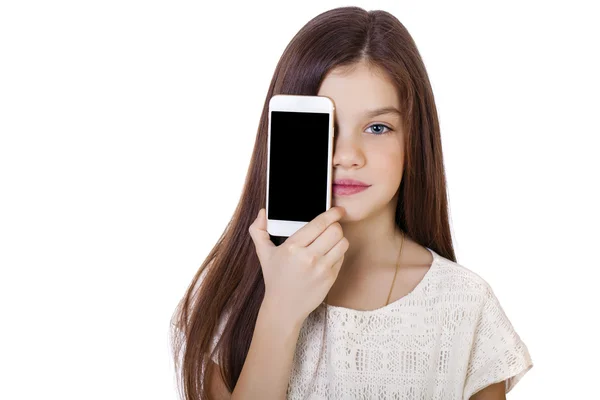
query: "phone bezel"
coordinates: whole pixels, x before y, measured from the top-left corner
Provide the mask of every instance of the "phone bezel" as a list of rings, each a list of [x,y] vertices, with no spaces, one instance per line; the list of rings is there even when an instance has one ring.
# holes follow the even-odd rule
[[[307,112],[329,113],[328,150],[327,182],[326,199],[326,207],[323,212],[331,208],[332,190],[332,165],[334,130],[334,121],[335,105],[333,99],[326,96],[294,95],[279,94],[272,96],[269,102],[268,121],[268,141],[267,164],[266,207],[267,227],[267,231],[271,236],[289,237],[305,225],[311,221],[294,221],[269,219],[269,181],[271,142],[271,112],[276,111]]]

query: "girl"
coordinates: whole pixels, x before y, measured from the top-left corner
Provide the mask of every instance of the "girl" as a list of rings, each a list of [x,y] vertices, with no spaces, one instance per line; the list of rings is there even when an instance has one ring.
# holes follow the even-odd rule
[[[389,13],[346,6],[325,12],[308,22],[290,42],[277,66],[265,102],[252,159],[242,196],[231,223],[198,271],[174,315],[173,347],[180,388],[186,399],[357,399],[502,399],[533,365],[527,348],[510,323],[488,282],[456,261],[448,221],[446,185],[438,120],[430,82],[416,45],[403,25]],[[276,247],[267,233],[265,209],[268,121],[268,101],[275,93],[330,96],[336,106],[333,179],[354,179],[369,186],[361,192],[345,197],[334,189],[333,206]]]

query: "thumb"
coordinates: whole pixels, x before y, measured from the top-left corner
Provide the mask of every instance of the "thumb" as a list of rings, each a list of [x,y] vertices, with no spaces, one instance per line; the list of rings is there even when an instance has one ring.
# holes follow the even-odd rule
[[[270,252],[274,248],[276,248],[275,244],[271,241],[270,236],[267,230],[267,221],[265,209],[261,208],[254,222],[250,225],[249,230],[250,234],[255,245],[256,251],[258,256],[261,261],[267,259]]]

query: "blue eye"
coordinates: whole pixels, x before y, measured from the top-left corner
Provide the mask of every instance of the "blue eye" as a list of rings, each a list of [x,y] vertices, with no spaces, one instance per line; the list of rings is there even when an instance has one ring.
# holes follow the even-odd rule
[[[387,134],[393,130],[389,127],[383,124],[374,124],[370,126],[367,129],[371,128],[375,126],[380,126],[388,129],[389,130],[384,132],[372,133],[377,136],[382,135],[383,135]]]

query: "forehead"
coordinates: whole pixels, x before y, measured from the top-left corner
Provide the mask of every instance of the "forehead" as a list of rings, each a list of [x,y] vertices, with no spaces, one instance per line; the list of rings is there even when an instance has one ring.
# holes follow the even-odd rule
[[[326,75],[319,89],[318,95],[330,97],[334,101],[336,108],[336,113],[341,115],[348,114],[352,115],[361,114],[370,109],[390,106],[399,108],[399,100],[397,91],[393,83],[387,76],[383,70],[370,68],[363,64],[359,64],[351,69],[343,69],[339,68],[331,71]]]

